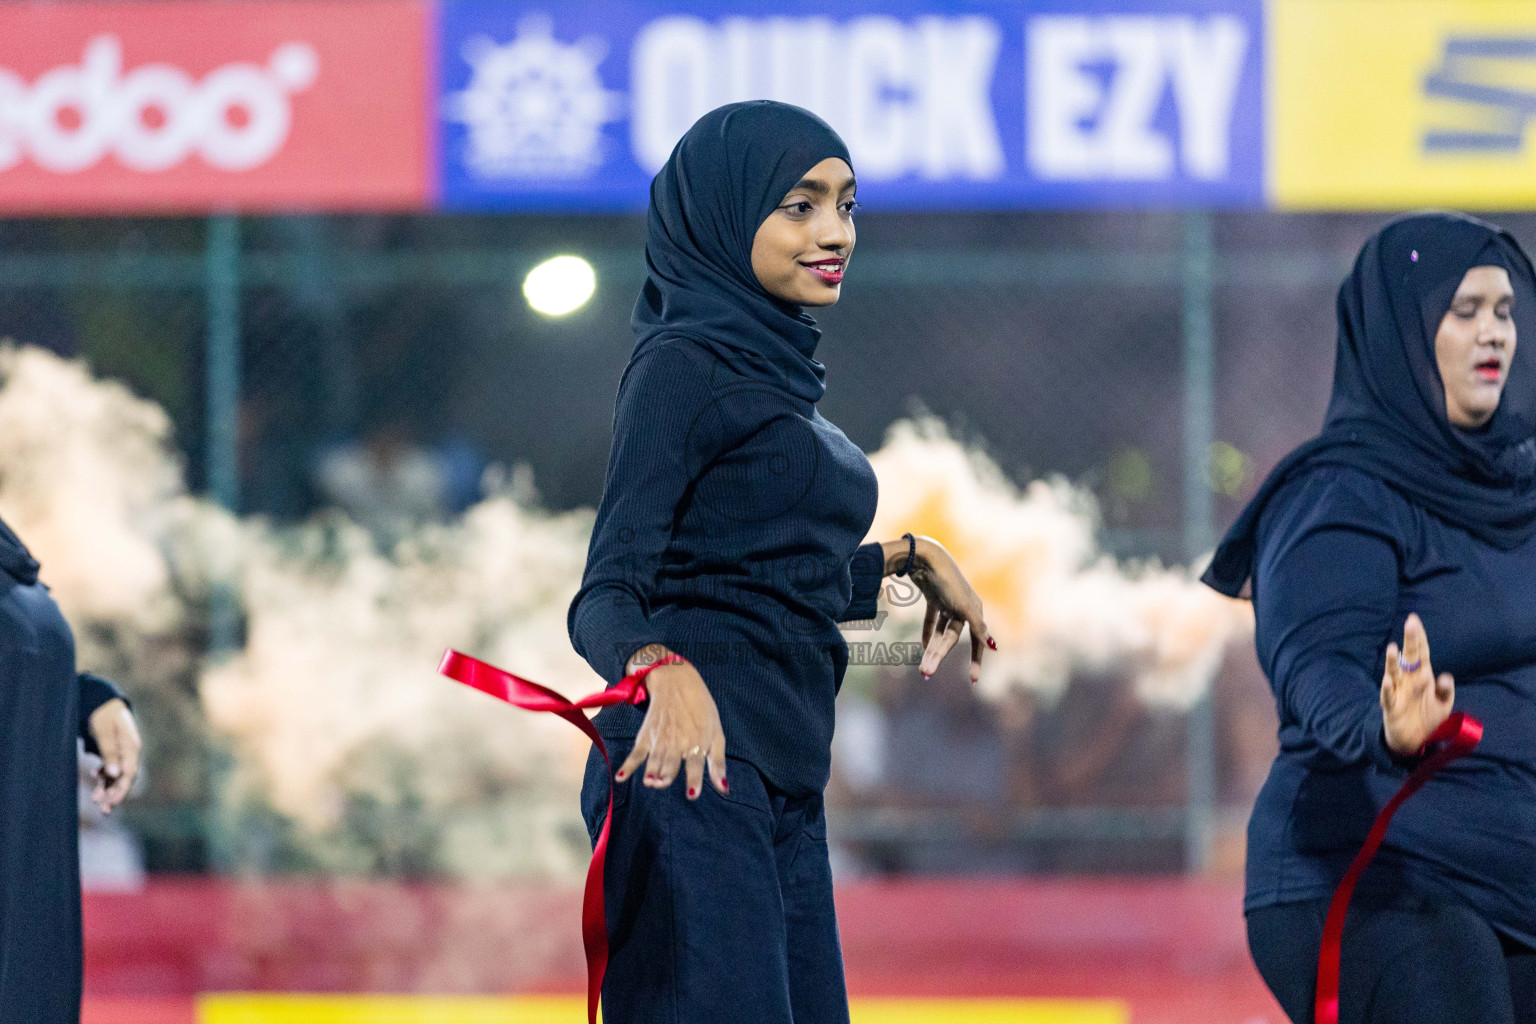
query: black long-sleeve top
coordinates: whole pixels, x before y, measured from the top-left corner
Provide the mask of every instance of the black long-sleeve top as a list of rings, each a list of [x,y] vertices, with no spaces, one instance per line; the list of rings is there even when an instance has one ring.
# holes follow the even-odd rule
[[[76,671],[74,637],[44,585],[36,581],[36,566],[4,528],[0,528],[0,1021],[34,1024],[75,1024],[79,1020],[82,960],[77,791],[77,737],[87,738],[90,713],[121,693],[105,679]]]
[[[1456,706],[1485,724],[1484,740],[1471,754],[1448,766],[1401,808],[1360,888],[1405,890],[1462,900],[1476,909],[1497,929],[1527,943],[1536,942],[1536,540],[1502,551],[1439,519],[1373,476],[1347,467],[1323,465],[1301,474],[1278,492],[1260,521],[1253,583],[1258,655],[1278,701],[1281,748],[1249,821],[1246,908],[1331,895],[1381,808],[1409,773],[1385,745],[1379,694],[1388,640],[1401,642],[1404,619],[1414,611],[1424,620],[1434,669],[1456,678]]]
[[[657,641],[694,662],[720,710],[728,753],[748,760],[780,788],[799,795],[821,791],[829,776],[835,698],[848,664],[848,647],[836,623],[874,618],[884,560],[880,544],[859,545],[874,519],[877,481],[865,454],[809,402],[760,380],[743,377],[701,345],[681,336],[646,350],[628,368],[617,395],[612,448],[581,587],[568,609],[568,631],[574,647],[611,686],[620,680],[631,655]],[[605,736],[634,736],[644,715],[641,707],[606,708],[595,719]]]

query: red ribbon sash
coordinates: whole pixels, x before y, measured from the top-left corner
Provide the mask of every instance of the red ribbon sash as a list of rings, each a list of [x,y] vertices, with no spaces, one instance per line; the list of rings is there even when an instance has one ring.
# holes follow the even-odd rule
[[[1338,1024],[1339,1007],[1338,1002],[1342,932],[1349,902],[1358,880],[1375,855],[1384,838],[1388,826],[1399,807],[1446,765],[1470,751],[1481,741],[1483,724],[1463,713],[1457,712],[1450,715],[1429,737],[1426,748],[1440,743],[1439,748],[1415,770],[1379,813],[1367,838],[1333,895],[1325,923],[1320,950],[1315,1001],[1315,1024]]]
[[[610,793],[604,822],[597,839],[585,883],[582,914],[582,929],[588,972],[588,1024],[596,1024],[602,984],[609,956],[603,886],[605,860],[613,809],[612,768],[605,742],[583,710],[626,703],[639,704],[648,698],[642,680],[648,672],[661,665],[683,660],[675,655],[641,667],[613,687],[574,702],[547,687],[451,649],[446,651],[438,669],[441,674],[522,709],[556,714],[582,730],[600,750],[610,777]]]

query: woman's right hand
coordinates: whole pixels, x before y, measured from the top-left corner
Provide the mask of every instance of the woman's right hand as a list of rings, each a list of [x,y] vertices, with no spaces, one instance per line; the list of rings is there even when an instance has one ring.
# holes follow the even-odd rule
[[[632,751],[614,776],[621,783],[644,763],[644,785],[663,790],[674,782],[681,766],[687,777],[687,799],[696,799],[702,791],[706,764],[717,791],[728,794],[725,739],[716,704],[701,676],[690,662],[676,662],[653,669],[643,678],[650,702]],[[633,656],[626,671],[655,662],[670,652],[660,644],[648,646]]]
[[[1454,701],[1454,679],[1449,673],[1442,673],[1437,679],[1432,669],[1428,639],[1422,622],[1417,614],[1410,614],[1405,623],[1403,646],[1400,653],[1397,643],[1389,643],[1386,652],[1386,663],[1380,697],[1384,715],[1384,727],[1387,743],[1394,753],[1407,758],[1419,754],[1431,734],[1450,715]]]

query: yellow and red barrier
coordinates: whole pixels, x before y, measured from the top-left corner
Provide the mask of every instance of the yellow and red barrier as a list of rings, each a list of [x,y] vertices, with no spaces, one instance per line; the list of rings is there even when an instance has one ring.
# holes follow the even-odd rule
[[[583,1015],[584,969],[579,927],[580,888],[523,882],[483,885],[296,879],[253,882],[157,878],[139,894],[86,894],[86,1024],[456,1024],[579,1021]],[[971,879],[848,883],[838,887],[838,912],[855,1022],[866,1024],[1177,1024],[1284,1024],[1248,959],[1237,883],[1186,879],[1002,880]]]

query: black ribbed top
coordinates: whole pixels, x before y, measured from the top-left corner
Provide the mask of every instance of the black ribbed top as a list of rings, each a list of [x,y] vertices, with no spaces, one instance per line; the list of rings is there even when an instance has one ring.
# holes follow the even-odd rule
[[[1330,896],[1364,841],[1376,816],[1409,775],[1385,745],[1379,694],[1387,642],[1401,640],[1408,613],[1420,614],[1429,640],[1433,669],[1455,677],[1455,708],[1480,720],[1487,731],[1477,749],[1444,769],[1402,806],[1357,891],[1404,892],[1465,903],[1478,911],[1494,928],[1527,944],[1536,943],[1536,674],[1536,603],[1530,599],[1536,571],[1536,538],[1506,551],[1444,521],[1383,481],[1351,467],[1325,465],[1308,468],[1280,488],[1260,519],[1254,581],[1257,653],[1277,699],[1280,749],[1248,823],[1246,909]]]
[[[838,622],[874,618],[884,563],[879,543],[859,546],[874,518],[878,483],[865,454],[808,401],[736,368],[690,337],[656,343],[632,361],[618,389],[611,454],[582,583],[568,611],[568,632],[575,648],[610,685],[620,680],[630,655],[656,641],[694,661],[719,706],[729,754],[749,760],[778,787],[794,794],[818,793],[828,780],[835,700],[849,657]],[[603,710],[596,719],[605,736],[634,736],[645,709],[624,705]]]

